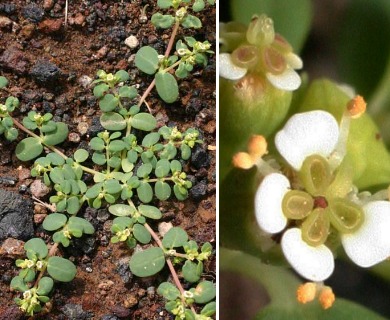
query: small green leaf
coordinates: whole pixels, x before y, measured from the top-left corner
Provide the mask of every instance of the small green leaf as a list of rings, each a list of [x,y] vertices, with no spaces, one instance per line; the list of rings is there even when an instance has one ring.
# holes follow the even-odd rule
[[[18,130],[15,128],[12,127],[7,130],[6,130],[4,135],[5,137],[8,141],[12,141],[16,140],[16,139],[18,136]]]
[[[137,176],[140,178],[145,178],[149,176],[153,169],[152,164],[148,163],[145,163],[140,166],[137,171]]]
[[[205,6],[205,4],[204,0],[195,0],[193,4],[192,9],[194,12],[198,12],[203,10]]]
[[[121,161],[121,166],[123,170],[123,171],[127,173],[132,171],[134,167],[134,164],[127,159],[129,158],[123,158]]]
[[[114,140],[110,142],[108,146],[108,150],[111,152],[118,152],[124,150],[126,148],[126,144],[121,140]]]
[[[136,129],[142,130],[145,131],[150,131],[154,129],[157,125],[157,121],[155,117],[148,113],[138,113],[131,118],[131,125]]]
[[[106,159],[105,154],[102,153],[97,151],[98,152],[94,152],[92,157],[92,161],[98,165],[104,165],[106,163]]]
[[[148,134],[143,138],[142,142],[142,146],[149,148],[150,147],[156,144],[160,139],[160,134],[156,132],[153,132]]]
[[[140,48],[137,53],[135,57],[135,64],[137,68],[146,73],[151,75],[155,73],[158,68],[159,60],[158,56],[158,52],[153,48],[149,46],[145,46],[141,48]]]
[[[201,315],[208,317],[210,317],[215,314],[216,310],[216,302],[214,301],[205,305],[201,311]]]
[[[177,172],[178,172],[182,171],[182,167],[180,162],[178,160],[174,160],[170,162],[171,171],[172,173]]]
[[[125,98],[134,99],[137,95],[137,91],[134,87],[124,86],[119,89],[119,95],[121,98]]]
[[[67,221],[67,219],[66,215],[57,213],[54,213],[47,215],[42,225],[45,230],[49,231],[53,231],[57,230],[65,225]]]
[[[38,258],[40,259],[44,259],[47,255],[48,254],[48,250],[47,246],[44,241],[40,238],[32,238],[25,243],[24,248],[26,251],[27,256],[29,259],[33,259],[34,255]]]
[[[57,125],[57,127],[55,131],[46,134],[43,139],[43,142],[51,146],[56,145],[63,142],[68,136],[68,131],[69,133],[68,127],[65,123],[59,122],[55,124]]]
[[[120,184],[118,180],[114,179],[109,179],[111,180],[106,180],[104,183],[104,187],[105,191],[111,194],[115,194],[121,191],[122,190],[122,186]]]
[[[185,280],[192,283],[195,282],[199,281],[201,275],[203,271],[203,263],[200,261],[197,263],[187,260],[183,266],[182,269],[182,273]]]
[[[145,244],[149,243],[151,240],[151,235],[146,228],[142,225],[137,223],[138,224],[134,224],[133,228],[133,232],[134,236],[140,243]]]
[[[170,197],[171,193],[171,188],[168,183],[167,183],[163,181],[157,181],[154,188],[156,197],[160,200],[163,201],[167,200]]]
[[[102,139],[98,137],[93,137],[90,142],[90,146],[93,150],[100,151],[104,150],[105,148],[105,144],[103,140]]]
[[[70,217],[68,225],[69,227],[69,229],[78,229],[82,230],[83,233],[88,234],[92,234],[96,231],[95,230],[93,226],[90,222],[85,219],[77,217]]]
[[[50,163],[56,166],[61,166],[65,163],[65,159],[56,153],[52,152],[45,157],[50,161]]]
[[[188,192],[187,189],[178,185],[174,185],[173,187],[174,193],[177,199],[181,201],[186,200],[188,196]]]
[[[128,80],[129,78],[129,73],[124,70],[120,70],[115,73],[115,77],[117,78],[119,82],[124,82]]]
[[[8,81],[7,78],[3,77],[5,76],[0,76],[0,89],[6,87],[8,85]]]
[[[37,294],[41,296],[44,296],[49,294],[53,287],[54,283],[53,279],[49,277],[42,277],[38,283]]]
[[[157,3],[158,7],[160,7],[162,9],[167,9],[172,6],[172,0],[158,0]]]
[[[184,28],[193,28],[197,29],[202,27],[202,24],[200,19],[195,16],[188,14],[183,20],[181,24]]]
[[[103,97],[104,93],[108,91],[109,90],[109,86],[107,84],[103,83],[100,84],[95,86],[93,90],[93,93],[95,97],[100,99],[101,98]]]
[[[166,282],[164,282],[160,284],[157,290],[157,292],[158,294],[163,296],[165,299],[170,300],[174,300],[180,297],[180,292],[178,288],[174,285],[172,283]]]
[[[138,188],[137,189],[137,194],[141,202],[142,201],[144,203],[148,203],[152,200],[153,196],[153,190],[150,184],[146,182],[140,182],[140,184]]]
[[[193,292],[195,302],[198,303],[203,304],[208,302],[215,298],[216,294],[216,290],[215,286],[212,282],[208,281],[203,281],[197,285],[195,289],[191,289],[190,291]]]
[[[112,111],[117,107],[119,103],[119,99],[113,95],[111,94],[106,94],[99,102],[99,107],[100,107],[102,111],[107,112]]]
[[[80,209],[80,202],[78,197],[74,196],[67,198],[67,204],[66,209],[68,213],[72,215],[77,213]]]
[[[188,236],[187,234],[182,228],[178,227],[174,227],[170,229],[169,230],[164,236],[162,243],[165,248],[169,248],[180,247],[184,245],[185,245],[188,240]]]
[[[152,23],[155,27],[165,29],[170,28],[173,24],[175,20],[173,16],[169,15],[163,15],[160,13],[156,13],[152,15],[151,21]]]
[[[173,75],[169,73],[165,72],[159,72],[155,75],[156,87],[157,91],[159,95],[164,101],[168,103],[172,103],[176,101],[178,97],[179,94],[177,82]]]
[[[113,215],[122,217],[123,216],[130,216],[134,214],[135,210],[135,208],[131,206],[123,204],[114,204],[109,207],[108,210]]]
[[[72,281],[75,276],[77,271],[75,265],[70,261],[61,257],[53,256],[48,259],[47,270],[47,271],[51,277],[58,281],[64,282],[68,282]]]
[[[188,145],[184,144],[182,144],[180,148],[181,152],[181,156],[183,160],[188,160],[191,156],[191,149]]]
[[[88,159],[89,154],[87,150],[83,149],[78,149],[74,154],[74,158],[76,162],[80,163],[83,162]]]
[[[42,153],[43,149],[43,147],[40,140],[37,138],[32,137],[28,137],[19,142],[17,146],[16,147],[15,153],[19,160],[24,161],[28,161],[33,159],[37,157]]]
[[[156,177],[161,178],[165,177],[169,174],[170,170],[170,163],[169,161],[165,159],[160,159],[156,164],[155,173]]]
[[[160,219],[162,216],[162,214],[160,210],[156,207],[148,205],[140,205],[138,208],[139,213],[144,216],[151,219]]]
[[[101,124],[105,129],[115,131],[119,131],[125,129],[127,125],[126,121],[123,117],[123,116],[118,113],[112,112],[105,112],[101,115],[100,120]]]
[[[154,248],[149,248],[143,251],[135,253],[130,260],[129,264],[131,272],[135,275],[141,277],[147,277],[153,275],[157,273],[164,267],[165,263],[165,258],[164,253],[161,248],[157,247],[152,247]]]
[[[25,282],[24,281],[23,277],[19,276],[14,276],[16,277],[12,278],[10,285],[10,287],[21,292],[24,292],[28,290],[29,289]]]

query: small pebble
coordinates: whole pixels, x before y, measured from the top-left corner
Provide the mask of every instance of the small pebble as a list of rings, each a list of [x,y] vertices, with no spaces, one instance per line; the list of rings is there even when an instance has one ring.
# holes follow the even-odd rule
[[[43,8],[48,11],[48,10],[52,9],[52,8],[54,5],[54,0],[44,0],[43,4]]]
[[[13,238],[7,238],[2,244],[0,248],[0,256],[4,256],[12,258],[22,257],[25,253],[24,246],[24,242]]]
[[[76,132],[71,132],[70,134],[69,132],[68,139],[71,142],[77,143],[80,142],[80,138],[79,134],[75,133]]]
[[[47,195],[50,191],[50,189],[40,180],[33,180],[35,181],[31,184],[30,189],[32,195],[37,198],[41,198]]]
[[[158,230],[161,237],[163,237],[173,226],[171,222],[161,222],[158,226]]]
[[[129,37],[124,40],[126,41],[124,41],[127,46],[133,49],[134,48],[136,48],[139,44],[139,42],[137,38],[133,35],[129,36]]]
[[[2,16],[0,16],[0,28],[4,28],[8,27],[12,25],[12,20],[6,17]]]
[[[80,122],[77,127],[78,131],[81,135],[85,135],[88,132],[89,126],[87,122]]]
[[[34,214],[34,223],[37,225],[42,224],[45,219],[47,215],[48,214]]]
[[[93,79],[86,75],[82,75],[78,80],[78,82],[83,88],[88,89],[91,84],[93,80]]]

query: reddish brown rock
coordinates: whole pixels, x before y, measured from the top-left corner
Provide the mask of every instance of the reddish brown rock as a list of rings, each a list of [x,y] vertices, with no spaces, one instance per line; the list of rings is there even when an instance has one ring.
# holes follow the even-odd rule
[[[61,19],[49,19],[42,21],[38,26],[39,31],[40,31],[48,34],[57,32],[61,29],[63,22],[63,20]]]

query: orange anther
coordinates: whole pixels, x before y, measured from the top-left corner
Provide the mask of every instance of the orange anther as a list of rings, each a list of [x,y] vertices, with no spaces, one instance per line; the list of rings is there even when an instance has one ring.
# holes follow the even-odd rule
[[[261,157],[266,154],[267,154],[267,142],[264,136],[258,135],[253,135],[250,139],[248,143],[248,152],[252,158],[256,159]]]
[[[366,108],[366,103],[363,97],[358,95],[356,97],[352,99],[348,102],[347,107],[348,111],[353,119],[358,118],[365,112]]]
[[[254,164],[254,162],[251,156],[247,153],[243,152],[239,152],[233,156],[233,165],[238,168],[245,169],[250,169]]]
[[[313,301],[316,295],[317,287],[318,286],[314,283],[312,282],[308,282],[299,286],[296,293],[298,302],[305,304],[305,303]]]
[[[319,297],[319,301],[323,309],[326,309],[331,308],[335,300],[335,296],[331,288],[326,286],[322,289],[320,294]]]

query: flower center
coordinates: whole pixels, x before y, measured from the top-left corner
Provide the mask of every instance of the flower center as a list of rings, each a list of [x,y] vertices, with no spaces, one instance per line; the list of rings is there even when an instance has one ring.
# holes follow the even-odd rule
[[[321,196],[318,196],[314,198],[314,208],[322,208],[324,209],[328,207],[328,203],[325,197]]]

